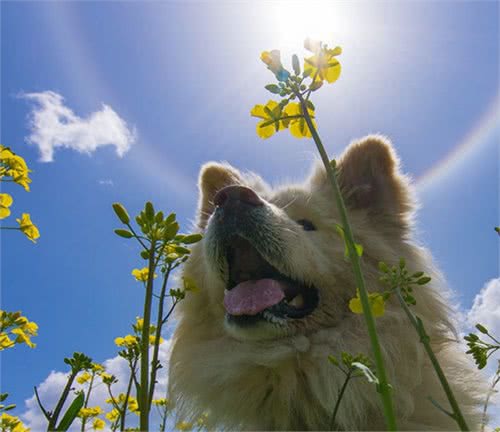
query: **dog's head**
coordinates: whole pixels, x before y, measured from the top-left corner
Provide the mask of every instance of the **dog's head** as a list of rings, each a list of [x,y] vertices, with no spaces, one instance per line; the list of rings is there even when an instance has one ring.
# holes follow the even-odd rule
[[[335,227],[341,223],[333,191],[322,166],[317,166],[308,180],[304,184],[271,189],[258,177],[252,174],[244,174],[227,164],[209,163],[201,169],[199,184],[200,191],[198,225],[206,233],[202,242],[193,252],[192,263],[187,268],[199,281],[209,297],[210,316],[228,333],[237,339],[250,340],[274,339],[302,333],[306,334],[322,328],[335,326],[349,313],[347,302],[356,294],[350,267],[344,256],[345,246]],[[370,136],[349,146],[337,162],[338,179],[358,242],[363,244],[365,251],[364,259],[368,278],[375,277],[380,251],[387,260],[393,257],[390,248],[391,241],[401,242],[408,231],[412,207],[406,179],[399,172],[397,159],[390,144],[380,136]]]

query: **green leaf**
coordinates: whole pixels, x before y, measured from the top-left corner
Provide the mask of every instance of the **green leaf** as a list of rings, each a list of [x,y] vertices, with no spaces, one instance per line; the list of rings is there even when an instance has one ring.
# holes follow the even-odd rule
[[[149,251],[143,250],[142,250],[140,254],[141,258],[146,259],[144,260],[149,259],[150,254]]]
[[[417,283],[419,285],[424,285],[428,283],[431,279],[431,277],[423,277],[419,279],[418,278]]]
[[[122,223],[127,224],[130,222],[130,218],[126,210],[122,204],[118,203],[113,203],[112,206],[115,213]]]
[[[294,72],[297,75],[299,75],[301,70],[300,67],[300,65],[298,57],[295,53],[292,57],[292,64]]]
[[[496,232],[500,235],[500,226],[499,228],[498,226],[494,228]]]
[[[8,411],[13,409],[17,406],[15,404],[12,404],[5,406],[3,410],[6,411]]]
[[[181,242],[185,244],[191,244],[199,242],[203,237],[202,234],[196,233],[184,236]]]
[[[58,431],[67,431],[77,416],[77,415],[84,404],[84,396],[83,392],[80,392],[70,405],[63,417],[59,425],[56,429]]]
[[[275,84],[269,84],[265,86],[265,89],[274,94],[279,94],[281,90],[279,86]]]
[[[404,269],[406,267],[406,263],[404,258],[400,258],[399,265],[400,269]]]
[[[420,271],[419,272],[415,272],[412,276],[412,278],[417,279],[423,276],[424,274],[424,272]]]
[[[0,402],[2,402],[6,400],[8,396],[8,393],[3,393],[1,394],[0,395]]]
[[[122,229],[116,229],[114,230],[115,234],[116,234],[121,237],[126,238],[128,239],[133,237],[133,235],[130,231]]]

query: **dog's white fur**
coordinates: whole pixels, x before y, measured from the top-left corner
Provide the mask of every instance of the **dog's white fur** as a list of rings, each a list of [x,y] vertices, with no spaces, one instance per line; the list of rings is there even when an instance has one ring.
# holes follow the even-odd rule
[[[183,272],[199,284],[200,292],[188,296],[179,306],[169,377],[170,390],[181,416],[190,420],[208,410],[211,426],[232,430],[317,430],[329,428],[329,422],[344,376],[327,361],[328,354],[339,356],[342,351],[371,355],[371,349],[363,316],[353,314],[346,305],[356,293],[350,266],[344,258],[344,246],[333,226],[340,222],[332,192],[323,168],[318,165],[306,183],[272,190],[253,174],[243,174],[227,164],[210,163],[203,167],[200,176],[199,227],[206,232],[204,240],[195,246]],[[478,406],[484,394],[483,383],[456,341],[455,326],[449,293],[428,252],[411,240],[414,205],[409,180],[400,173],[398,160],[390,143],[381,136],[370,136],[350,145],[338,161],[339,177],[356,240],[364,246],[363,269],[369,291],[384,291],[378,280],[377,262],[397,263],[403,256],[410,271],[423,271],[432,276],[431,283],[415,290],[416,306],[412,309],[423,320],[435,351],[471,428],[477,430],[479,422]],[[320,300],[318,308],[310,315],[277,330],[270,325],[253,331],[234,329],[226,325],[223,304],[225,281],[214,267],[212,229],[213,197],[218,190],[230,184],[246,185],[256,191],[272,211],[269,225],[285,243],[282,260],[272,262],[281,272],[314,285],[319,290]],[[432,405],[429,396],[447,409],[449,405],[416,333],[395,298],[390,298],[385,315],[375,320],[393,393],[398,425],[401,430],[457,430],[455,422]],[[346,430],[383,430],[385,425],[379,396],[374,386],[363,379],[354,379],[348,386],[336,420],[336,428]],[[303,218],[311,219],[318,231],[306,232],[295,221]]]

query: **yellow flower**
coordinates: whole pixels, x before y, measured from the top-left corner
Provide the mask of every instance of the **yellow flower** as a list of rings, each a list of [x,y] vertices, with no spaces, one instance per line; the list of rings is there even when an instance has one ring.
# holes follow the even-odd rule
[[[33,224],[28,213],[23,213],[21,219],[16,219],[20,226],[20,230],[28,237],[28,239],[34,242],[40,237],[39,231],[37,227]]]
[[[12,204],[13,202],[12,196],[6,193],[0,193],[0,219],[3,219],[7,217],[11,214],[11,212],[9,208]]]
[[[15,344],[16,343],[12,341],[6,333],[2,332],[1,334],[0,332],[0,351],[5,349],[13,347]]]
[[[98,416],[102,413],[102,410],[100,406],[95,407],[81,408],[77,416],[83,419],[86,419]]]
[[[89,372],[85,371],[79,377],[78,376],[76,380],[79,384],[83,384],[91,379],[92,375]]]
[[[284,112],[286,116],[301,116],[289,120],[289,128],[292,135],[298,138],[308,137],[309,138],[312,136],[309,128],[303,116],[303,112],[300,103],[289,103],[285,108]],[[309,107],[307,109],[312,121],[314,127],[316,128],[316,124],[314,118],[314,110]]]
[[[173,407],[173,403],[167,398],[162,398],[158,399],[154,399],[152,400],[152,404],[158,406],[163,406],[169,409]]]
[[[383,295],[379,293],[368,293],[368,297],[371,309],[374,317],[379,317],[385,314],[385,301]],[[363,314],[363,310],[361,300],[359,296],[359,290],[357,290],[357,296],[349,301],[349,309],[354,313],[359,314]]]
[[[33,336],[37,336],[38,326],[35,322],[27,322],[26,324],[22,325],[22,329],[27,333]]]
[[[131,396],[129,396],[128,404],[128,408],[130,412],[137,414],[139,414],[139,407],[137,399]]]
[[[114,422],[120,418],[120,412],[115,408],[113,408],[112,411],[108,412],[105,416],[106,418],[112,422]]]
[[[193,424],[189,422],[181,421],[176,424],[175,428],[181,431],[191,431],[193,427]]]
[[[147,282],[149,274],[149,269],[146,267],[145,267],[141,269],[135,269],[132,271],[132,275],[136,278],[137,281]],[[156,272],[153,277],[154,278],[158,277],[157,276]]]
[[[34,348],[36,346],[35,344],[31,342],[30,337],[20,328],[16,328],[11,330],[11,333],[17,336],[15,343],[26,343],[30,348]]]
[[[257,123],[256,130],[258,136],[264,139],[271,137],[276,132],[286,128],[286,126],[281,119],[282,115],[282,108],[276,101],[270,100],[265,106],[261,105],[255,105],[251,112],[251,116],[263,119]]]
[[[0,178],[4,176],[12,177],[12,180],[17,183],[24,187],[26,191],[29,191],[29,184],[31,181],[28,176],[29,172],[32,172],[28,168],[24,159],[14,153],[8,148],[0,145]]]
[[[92,369],[95,373],[99,374],[100,373],[105,371],[103,370],[105,370],[103,366],[97,363],[92,363]]]
[[[157,335],[151,334],[150,333],[149,339],[150,345],[154,345],[155,344],[156,336]],[[164,341],[164,340],[161,336],[159,339],[159,344],[161,345]]]
[[[333,49],[329,49],[320,42],[306,39],[304,47],[315,54],[314,55],[305,59],[304,70],[305,73],[309,73],[309,76],[316,82],[322,82],[325,80],[329,83],[333,83],[339,78],[341,71],[341,65],[335,57],[342,53],[342,50],[339,46]]]
[[[100,374],[102,381],[106,384],[112,384],[116,379],[114,376],[105,372],[103,372]]]
[[[136,325],[137,332],[141,332],[143,327],[143,318],[139,317],[136,317],[136,322],[135,327]]]
[[[100,430],[104,429],[106,424],[105,424],[104,420],[97,418],[96,418],[93,420],[92,427],[94,430]]]
[[[26,427],[18,417],[9,414],[4,411],[0,417],[0,430],[3,432],[11,431],[9,432],[29,432],[30,429],[26,428]]]
[[[286,81],[291,74],[283,68],[280,57],[280,50],[273,50],[269,52],[265,51],[261,53],[261,60],[267,65],[269,70],[271,70],[279,81]]]
[[[115,338],[115,341],[114,341],[117,346],[121,346],[125,347],[130,348],[136,345],[137,345],[138,341],[137,337],[132,335],[127,335],[124,337],[119,337]]]

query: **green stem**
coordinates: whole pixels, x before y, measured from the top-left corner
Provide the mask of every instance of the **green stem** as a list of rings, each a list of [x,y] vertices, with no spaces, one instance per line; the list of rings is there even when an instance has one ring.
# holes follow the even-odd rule
[[[9,230],[20,230],[20,228],[18,227],[6,227],[0,226],[0,229]]]
[[[72,370],[58,402],[50,419],[48,426],[47,431],[52,431],[56,429],[57,420],[59,416],[65,402],[69,394],[71,387],[76,376],[79,372],[79,370],[76,371]]]
[[[148,281],[146,287],[143,318],[143,325],[141,338],[140,379],[140,392],[138,401],[140,412],[140,431],[149,431],[149,381],[149,341],[150,331],[151,311],[153,292],[154,266],[154,259],[155,241],[152,241],[150,249],[150,254],[148,272]]]
[[[126,416],[129,398],[130,396],[133,379],[135,372],[136,365],[138,360],[136,357],[133,364],[129,359],[129,366],[131,371],[128,383],[124,401],[122,409],[122,414],[120,420],[120,431],[124,431],[125,430],[125,426]]]
[[[300,101],[303,115],[311,133],[325,168],[329,180],[334,191],[334,195],[344,231],[345,240],[349,253],[349,257],[352,265],[356,286],[359,290],[361,302],[374,357],[379,381],[379,391],[381,398],[388,430],[393,431],[397,430],[395,416],[390,392],[391,388],[388,383],[382,354],[375,325],[375,321],[371,309],[363,275],[361,269],[360,260],[356,250],[352,232],[348,218],[346,209],[336,177],[334,169],[330,163],[328,156],[324,148],[320,138],[313,124],[307,108],[306,102],[300,92],[295,92]]]
[[[351,372],[350,372],[346,374],[346,378],[340,391],[335,405],[331,419],[330,426],[330,430],[334,430],[336,416],[342,399],[348,383],[351,377]]]
[[[85,400],[83,408],[87,408],[91,391],[92,391],[93,384],[95,376],[95,372],[93,372],[91,378],[89,385],[89,387]],[[87,419],[86,418],[82,418],[81,432],[84,432]]]
[[[158,307],[158,311],[157,320],[155,340],[152,363],[151,370],[150,384],[149,395],[149,405],[151,405],[154,393],[154,390],[156,382],[157,366],[159,351],[159,347],[161,335],[161,331],[164,323],[163,318],[163,314],[164,304],[166,293],[166,289],[171,269],[171,265],[168,265],[163,281],[161,289]]]
[[[420,340],[424,347],[435,370],[444,391],[447,397],[453,412],[453,418],[457,423],[461,431],[469,431],[468,426],[462,414],[458,404],[444,373],[430,345],[430,339],[426,332],[422,322],[419,318],[414,316],[403,298],[400,287],[396,286],[396,291],[399,301],[411,323],[414,327],[420,337]]]

